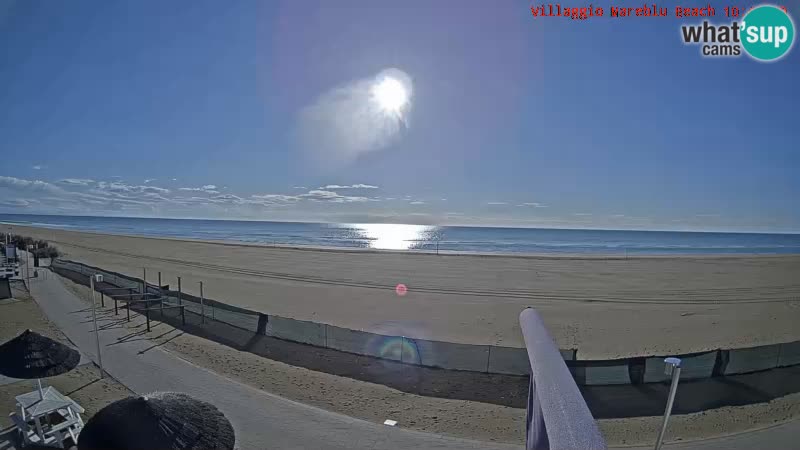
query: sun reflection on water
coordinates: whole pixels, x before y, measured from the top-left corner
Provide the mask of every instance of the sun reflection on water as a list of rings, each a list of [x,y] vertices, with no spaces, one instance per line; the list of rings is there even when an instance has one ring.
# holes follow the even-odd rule
[[[438,238],[438,227],[421,225],[395,224],[351,224],[351,230],[360,238],[365,240],[369,248],[392,250],[404,250],[429,248],[434,241]]]

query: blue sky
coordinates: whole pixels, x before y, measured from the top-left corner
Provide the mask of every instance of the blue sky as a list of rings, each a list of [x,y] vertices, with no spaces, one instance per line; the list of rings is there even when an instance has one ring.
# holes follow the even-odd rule
[[[800,231],[800,210],[796,206],[800,183],[800,143],[796,114],[800,74],[797,48],[779,63],[761,64],[746,58],[715,60],[701,58],[698,48],[681,44],[678,18],[589,19],[531,18],[528,2],[442,1],[373,2],[284,1],[62,2],[4,0],[0,4],[0,147],[6,163],[0,169],[0,212],[331,221],[358,221],[563,227]],[[353,111],[354,93],[391,67],[410,76],[413,95],[400,125],[376,134],[374,121],[363,121]],[[324,129],[335,124],[346,139],[340,142]],[[331,116],[320,122],[308,120],[313,111]],[[366,134],[363,146],[346,141]],[[718,4],[716,22],[726,21]]]

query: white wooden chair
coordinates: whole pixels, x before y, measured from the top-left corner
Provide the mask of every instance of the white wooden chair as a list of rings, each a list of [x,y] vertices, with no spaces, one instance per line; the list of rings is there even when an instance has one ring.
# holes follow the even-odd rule
[[[45,436],[44,442],[40,437],[35,430],[30,427],[20,416],[15,413],[11,413],[10,417],[12,421],[17,428],[21,436],[25,446],[32,444],[45,445],[51,445],[56,443],[56,438],[53,436]],[[59,446],[63,449],[63,443]]]
[[[21,435],[25,445],[33,444],[46,445],[55,445],[59,448],[64,448],[64,441],[67,437],[71,438],[74,444],[77,444],[78,436],[81,429],[81,420],[76,417],[69,418],[65,421],[51,427],[44,432],[44,439],[43,441],[35,429],[34,429],[16,413],[11,413],[10,418],[19,431]]]

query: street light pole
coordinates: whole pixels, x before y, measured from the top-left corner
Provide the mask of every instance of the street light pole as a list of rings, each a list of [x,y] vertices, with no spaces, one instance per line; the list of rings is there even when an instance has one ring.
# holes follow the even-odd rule
[[[659,450],[661,448],[664,437],[676,394],[681,371],[681,358],[669,357],[664,360],[665,364],[665,374],[672,376],[671,384],[664,416],[661,429],[660,429],[655,446],[655,450]]]
[[[96,339],[97,353],[100,375],[101,378],[104,378],[104,372],[102,362],[98,328],[97,324],[96,311],[95,286],[95,281],[102,282],[103,278],[101,274],[96,274],[90,277],[90,286],[92,293],[92,311],[94,326],[94,330]]]

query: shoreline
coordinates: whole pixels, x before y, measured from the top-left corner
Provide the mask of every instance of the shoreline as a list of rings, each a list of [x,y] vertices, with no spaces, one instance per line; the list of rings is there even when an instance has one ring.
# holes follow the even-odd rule
[[[382,249],[358,247],[347,247],[325,246],[294,244],[274,244],[244,241],[235,239],[227,240],[219,240],[183,237],[178,237],[143,235],[51,227],[37,225],[10,223],[0,221],[0,224],[11,225],[12,233],[15,226],[21,228],[32,228],[65,232],[90,234],[100,236],[110,236],[143,239],[165,240],[177,242],[202,243],[236,247],[253,247],[301,251],[341,253],[419,255],[471,257],[478,258],[502,258],[572,260],[628,260],[651,259],[730,259],[753,258],[789,258],[800,257],[800,253],[666,253],[572,253],[562,252],[554,253],[518,252],[489,252],[442,250],[438,251],[410,249],[404,250]]]

